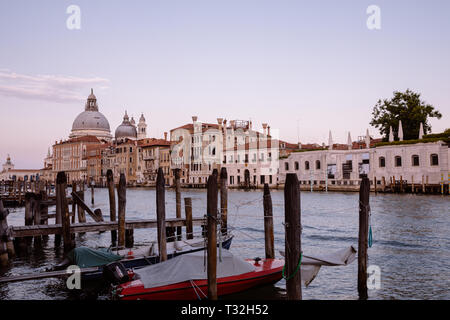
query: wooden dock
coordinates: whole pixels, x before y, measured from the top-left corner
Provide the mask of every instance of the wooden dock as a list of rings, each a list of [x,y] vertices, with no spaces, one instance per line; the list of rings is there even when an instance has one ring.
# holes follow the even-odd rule
[[[50,225],[12,226],[10,228],[12,237],[15,238],[32,237],[56,234],[63,234],[62,224],[52,224]],[[115,221],[105,221],[101,222],[74,223],[70,225],[70,233],[102,232],[118,230],[118,223]],[[148,220],[134,220],[125,222],[125,230],[144,229],[157,227],[157,220],[150,219]],[[172,219],[166,219],[165,224],[166,228],[187,227],[186,220],[183,218],[174,218]],[[205,218],[192,218],[192,222],[194,226],[201,226],[206,224]]]

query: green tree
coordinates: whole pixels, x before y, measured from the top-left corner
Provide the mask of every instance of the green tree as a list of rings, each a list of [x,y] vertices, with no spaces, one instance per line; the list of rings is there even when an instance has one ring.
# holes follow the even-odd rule
[[[383,141],[388,141],[390,126],[392,126],[394,133],[394,138],[398,140],[398,129],[399,121],[402,121],[403,134],[404,140],[418,139],[420,123],[423,123],[424,134],[431,132],[431,126],[427,119],[435,117],[440,119],[443,115],[431,105],[420,100],[420,94],[407,89],[406,92],[401,92],[395,91],[392,99],[379,100],[373,109],[372,116],[371,125],[379,129],[380,133],[384,138]]]

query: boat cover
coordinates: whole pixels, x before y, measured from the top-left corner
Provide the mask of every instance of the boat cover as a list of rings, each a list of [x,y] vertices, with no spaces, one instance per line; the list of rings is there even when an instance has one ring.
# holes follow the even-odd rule
[[[304,255],[302,259],[301,270],[301,278],[303,285],[308,286],[312,282],[320,270],[321,266],[345,266],[351,263],[356,259],[356,255],[357,251],[352,245],[350,247],[333,252],[325,254],[321,254],[316,256],[308,256]],[[280,255],[284,256],[284,252],[280,251]]]
[[[182,255],[161,263],[155,264],[135,271],[136,276],[143,282],[145,288],[151,288],[179,283],[191,280],[200,280],[207,279],[207,268],[205,262],[205,252],[201,251]],[[239,275],[255,271],[254,265],[234,256],[227,250],[223,250],[221,254],[222,258],[217,260],[217,278],[220,278]]]
[[[71,251],[67,255],[71,262],[77,265],[82,268],[95,267],[102,266],[112,262],[117,261],[123,258],[122,256],[113,253],[105,248],[96,249],[92,249],[87,247],[78,247]]]

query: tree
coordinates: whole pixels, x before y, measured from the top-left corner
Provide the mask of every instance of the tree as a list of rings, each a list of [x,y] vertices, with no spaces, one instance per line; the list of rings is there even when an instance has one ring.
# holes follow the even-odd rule
[[[428,118],[437,117],[439,120],[443,115],[431,105],[420,100],[420,94],[407,89],[406,92],[402,92],[394,91],[394,97],[390,100],[379,100],[373,109],[372,116],[371,125],[379,129],[381,135],[384,136],[384,141],[388,140],[390,127],[392,126],[394,133],[394,138],[398,140],[398,129],[399,121],[402,121],[403,134],[404,140],[418,139],[420,123],[423,123],[424,134],[431,132],[431,126],[428,122]]]

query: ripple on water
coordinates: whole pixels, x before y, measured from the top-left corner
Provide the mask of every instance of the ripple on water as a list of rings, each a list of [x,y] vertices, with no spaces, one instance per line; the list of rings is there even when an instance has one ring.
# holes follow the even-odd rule
[[[449,299],[450,275],[450,220],[448,198],[436,196],[398,195],[379,195],[370,198],[374,242],[369,250],[369,263],[381,267],[381,289],[368,291],[370,299]],[[301,192],[303,234],[302,239],[303,253],[311,255],[324,253],[351,245],[357,247],[358,227],[358,193],[319,193]],[[230,190],[228,223],[235,236],[231,251],[235,254],[244,258],[264,257],[264,232],[262,192],[258,191],[245,192]],[[304,299],[357,299],[357,262],[345,267],[323,267],[309,287],[303,290]],[[0,285],[0,299],[31,299],[35,300],[58,299],[78,299],[78,295],[67,291],[63,282],[57,279],[43,279],[32,281]],[[64,255],[53,247],[53,235],[48,241],[41,250],[32,250],[27,254],[16,258],[8,269],[0,270],[0,274],[15,275],[43,270],[61,261]],[[150,189],[128,189],[127,194],[127,219],[154,218],[156,210],[155,191]],[[273,191],[274,238],[276,253],[284,249],[284,204],[283,191]],[[282,279],[275,285],[257,289],[231,297],[237,299],[285,299],[285,283]],[[76,236],[77,246],[104,247],[110,246],[110,232],[92,233]],[[206,192],[199,190],[183,190],[182,196],[193,198],[193,217],[203,217],[206,211]],[[137,229],[135,233],[135,245],[147,245],[156,239],[156,229]],[[95,208],[100,208],[105,213],[109,212],[107,189],[96,189],[95,197],[96,203]],[[166,211],[168,217],[175,217],[175,193],[169,189],[166,193]],[[24,209],[20,208],[12,211],[8,219],[9,225],[23,225]],[[108,295],[102,294],[98,299],[106,299]],[[88,190],[85,198],[91,198]],[[196,227],[194,232],[200,233],[200,229]]]

